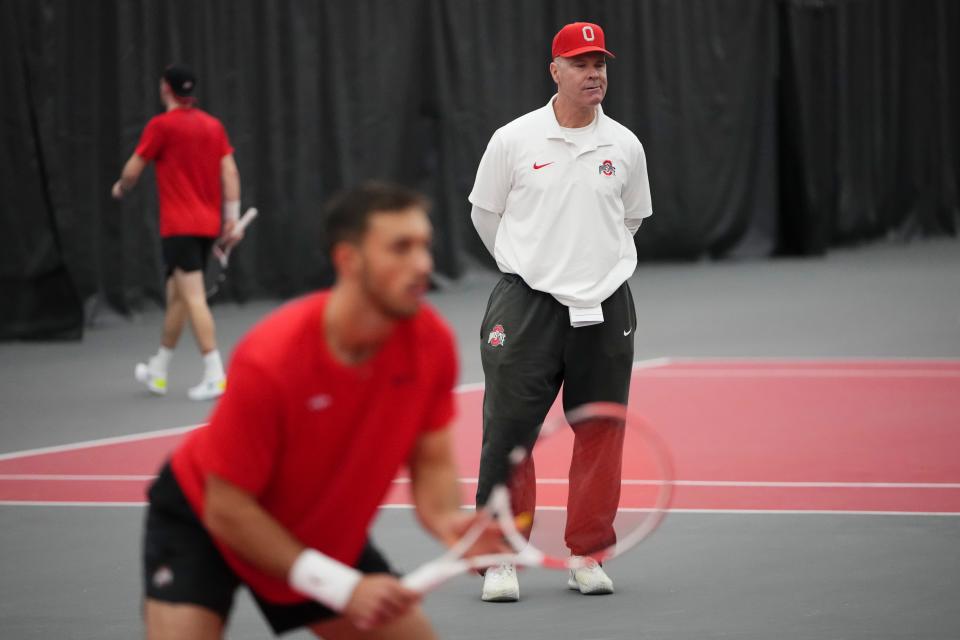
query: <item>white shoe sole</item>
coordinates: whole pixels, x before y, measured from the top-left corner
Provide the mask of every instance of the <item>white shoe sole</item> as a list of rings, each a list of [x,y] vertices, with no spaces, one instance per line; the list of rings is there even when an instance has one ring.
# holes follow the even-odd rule
[[[519,601],[519,581],[515,578],[508,584],[492,585],[488,587],[485,576],[481,599],[483,602],[515,602]]]
[[[516,591],[504,591],[490,594],[484,592],[481,596],[481,600],[485,602],[519,602],[519,593]]]
[[[597,585],[593,587],[585,587],[579,584],[573,576],[569,576],[567,585],[569,589],[578,591],[584,595],[606,595],[614,593],[614,589],[612,585],[608,586],[604,585]]]
[[[165,382],[164,380],[162,386],[157,384],[156,378],[152,376],[147,365],[143,363],[137,363],[135,367],[135,379],[146,386],[149,392],[155,395],[161,396],[166,395],[167,391]]]
[[[216,399],[223,395],[225,388],[225,382],[211,385],[207,384],[199,385],[188,390],[188,396],[191,400],[198,401],[206,401]]]

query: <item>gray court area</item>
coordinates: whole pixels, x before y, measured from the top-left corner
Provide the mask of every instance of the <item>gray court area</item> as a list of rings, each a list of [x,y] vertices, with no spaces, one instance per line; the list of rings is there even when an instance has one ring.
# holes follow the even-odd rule
[[[473,639],[741,638],[892,638],[960,639],[960,518],[931,516],[672,514],[655,537],[632,554],[609,565],[618,587],[614,596],[588,598],[566,590],[563,576],[543,571],[522,574],[520,604],[480,603],[478,579],[461,577],[427,598],[425,606],[443,638]],[[640,266],[631,283],[638,308],[637,357],[903,357],[960,358],[960,241],[937,240],[837,250],[822,259],[760,261]],[[199,360],[186,340],[171,365],[171,396],[151,399],[132,382],[133,363],[155,349],[161,312],[153,310],[131,320],[101,313],[82,343],[0,343],[0,453],[203,422],[209,407],[186,400],[185,389],[200,375]],[[0,638],[128,638],[140,636],[138,553],[142,508],[0,506]],[[478,271],[430,297],[457,329],[464,382],[482,381],[477,350],[478,322],[496,275]],[[409,510],[385,510],[378,519],[374,536],[399,568],[409,568],[437,549],[418,529]],[[216,307],[221,348],[227,353],[242,333],[277,302]],[[228,638],[264,638],[269,634],[246,596],[241,596]]]

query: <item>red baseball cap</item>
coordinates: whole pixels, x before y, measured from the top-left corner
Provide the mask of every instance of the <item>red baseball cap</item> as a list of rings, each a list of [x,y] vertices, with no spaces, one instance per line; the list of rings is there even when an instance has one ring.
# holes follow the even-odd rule
[[[616,57],[605,48],[605,39],[603,29],[597,24],[585,22],[575,22],[564,26],[554,37],[552,47],[552,57],[573,57],[584,53],[596,51],[603,53],[612,58]]]

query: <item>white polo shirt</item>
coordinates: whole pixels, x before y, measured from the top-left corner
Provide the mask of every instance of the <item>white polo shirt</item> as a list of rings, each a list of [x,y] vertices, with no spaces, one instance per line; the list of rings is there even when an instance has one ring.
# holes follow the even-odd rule
[[[600,106],[592,124],[580,130],[564,130],[557,122],[553,108],[553,97],[546,105],[503,126],[494,133],[480,163],[469,200],[475,207],[500,215],[493,252],[500,271],[519,275],[531,288],[549,293],[569,307],[592,307],[600,304],[634,273],[637,259],[633,236],[643,219],[653,214],[644,150],[634,133],[602,113]]]

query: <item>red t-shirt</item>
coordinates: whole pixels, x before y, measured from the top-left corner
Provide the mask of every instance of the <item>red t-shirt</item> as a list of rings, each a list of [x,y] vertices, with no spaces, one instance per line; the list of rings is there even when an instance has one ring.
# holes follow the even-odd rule
[[[330,293],[321,292],[290,302],[253,327],[234,351],[229,369],[227,390],[218,403],[207,427],[195,430],[173,454],[172,469],[187,499],[198,515],[204,512],[204,477],[212,472],[255,496],[262,507],[303,543],[347,564],[354,564],[366,540],[368,527],[398,470],[406,462],[419,435],[448,426],[454,415],[453,389],[458,372],[452,332],[431,307],[423,306],[414,317],[401,321],[375,356],[358,367],[345,366],[332,358],[323,335],[323,313]],[[218,541],[219,548],[232,568],[262,597],[281,604],[306,600],[283,581],[261,573]]]
[[[221,159],[233,151],[224,128],[220,121],[200,109],[192,107],[180,107],[156,116],[150,120],[144,130],[135,153],[146,160],[154,160],[160,208],[160,233],[162,237],[187,235],[194,236],[215,237],[219,235],[221,224]]]

